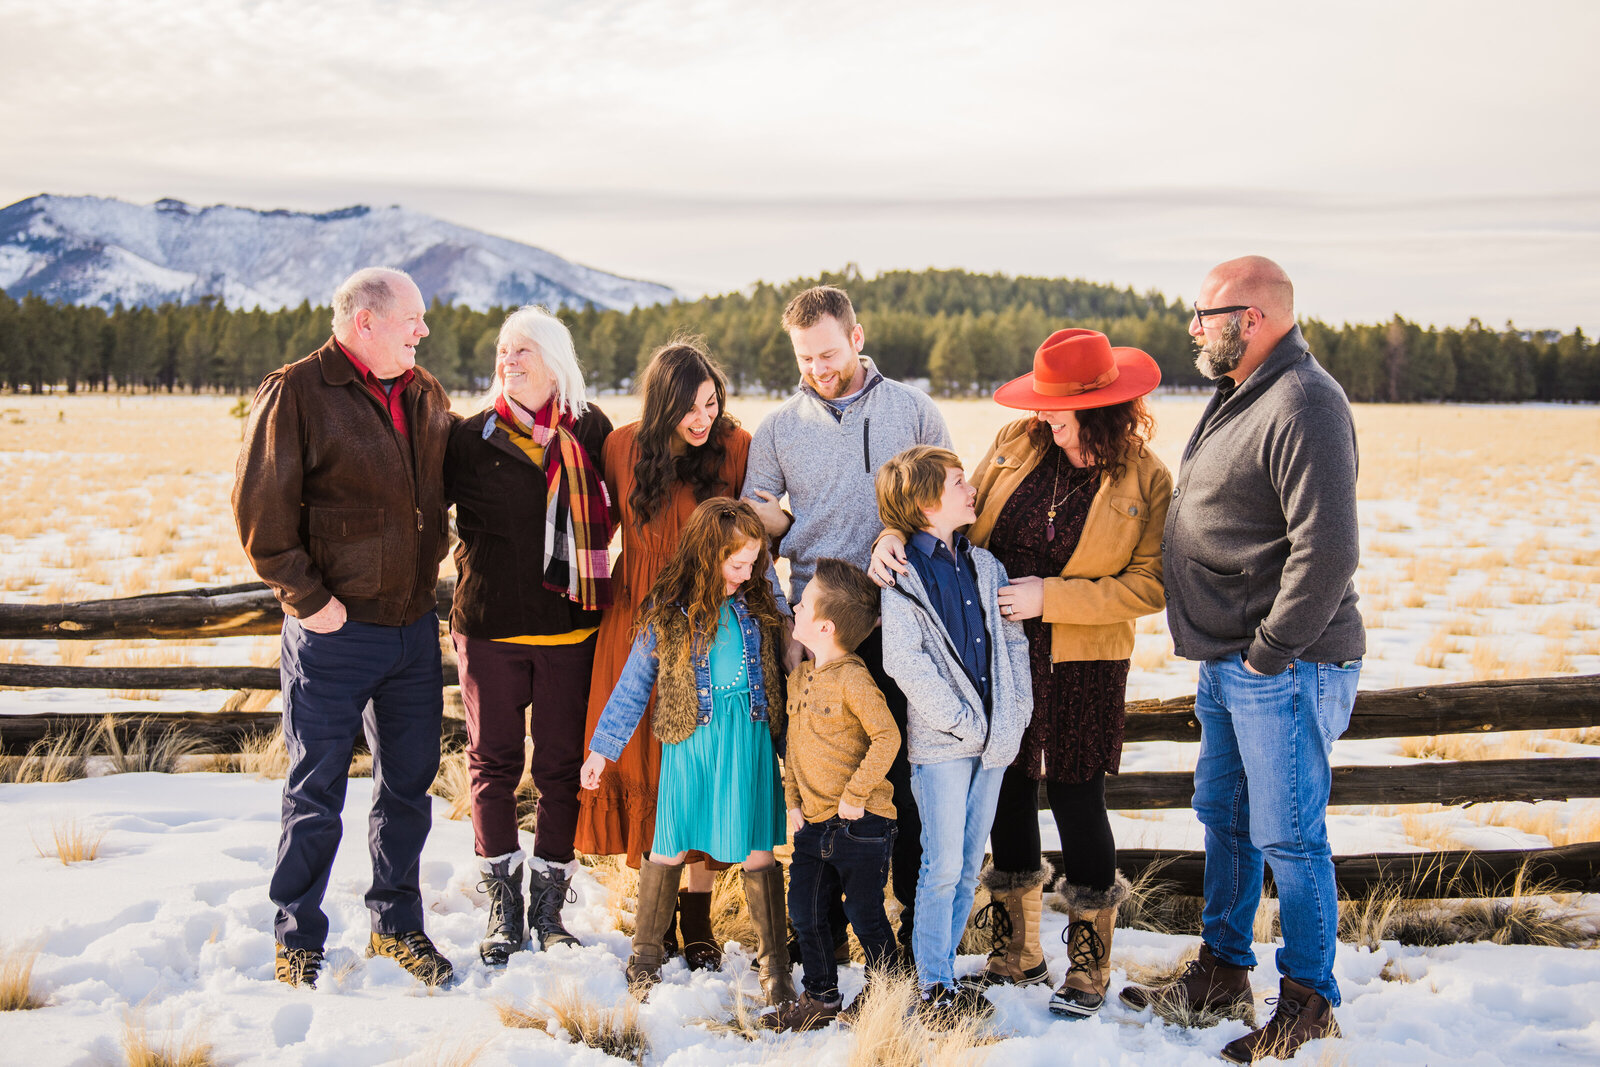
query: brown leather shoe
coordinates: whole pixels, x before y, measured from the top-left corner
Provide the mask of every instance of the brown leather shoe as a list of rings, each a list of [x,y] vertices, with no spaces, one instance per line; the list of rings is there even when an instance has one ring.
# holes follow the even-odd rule
[[[1176,980],[1162,986],[1127,986],[1120,993],[1121,1002],[1136,1010],[1152,1007],[1161,1015],[1186,1014],[1189,1024],[1212,1025],[1224,1018],[1240,1019],[1253,1028],[1255,1024],[1254,1001],[1249,978],[1250,968],[1230,965],[1221,961],[1206,944],[1202,944],[1199,955]]]
[[[824,1029],[840,1015],[842,1001],[837,997],[830,1001],[813,997],[809,992],[802,991],[797,1001],[761,1017],[764,1027],[782,1031],[806,1031]]]
[[[1281,981],[1274,1014],[1265,1026],[1229,1043],[1221,1052],[1222,1059],[1238,1064],[1248,1064],[1263,1058],[1289,1059],[1308,1041],[1341,1036],[1329,1000],[1308,987],[1284,976]]]

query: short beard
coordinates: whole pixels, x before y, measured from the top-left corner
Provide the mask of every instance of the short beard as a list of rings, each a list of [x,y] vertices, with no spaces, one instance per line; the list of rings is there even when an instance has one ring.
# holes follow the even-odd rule
[[[837,400],[844,396],[852,394],[855,387],[859,386],[863,373],[860,369],[858,363],[855,369],[855,373],[847,383],[843,374],[836,376],[831,392],[824,392],[819,386],[812,374],[808,373],[803,374],[803,383],[826,400]]]
[[[1217,339],[1202,346],[1196,355],[1195,366],[1206,378],[1214,380],[1227,374],[1238,367],[1246,351],[1247,343],[1242,338],[1242,325],[1240,313],[1233,313],[1221,328],[1220,335]]]

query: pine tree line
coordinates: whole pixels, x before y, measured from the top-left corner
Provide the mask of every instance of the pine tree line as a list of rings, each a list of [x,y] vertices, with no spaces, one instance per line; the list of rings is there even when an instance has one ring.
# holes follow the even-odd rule
[[[591,383],[598,389],[627,388],[654,348],[680,332],[705,337],[738,392],[789,391],[797,377],[788,340],[778,326],[781,309],[792,294],[819,281],[846,286],[868,333],[867,351],[891,378],[924,379],[937,396],[978,394],[1030,369],[1034,349],[1051,331],[1071,325],[1104,331],[1115,344],[1143,348],[1158,361],[1167,385],[1205,385],[1194,366],[1187,307],[1154,291],[1144,293],[1076,280],[981,275],[960,271],[888,272],[869,279],[848,267],[844,273],[774,285],[759,282],[745,291],[623,311],[562,310]],[[17,301],[0,292],[0,385],[14,392],[125,390],[250,393],[268,371],[320,347],[330,333],[330,311],[307,303],[282,311],[230,310],[211,298],[192,305],[103,309],[53,304],[30,294]],[[1569,333],[1487,329],[1475,319],[1464,328],[1424,328],[1397,315],[1388,324],[1331,326],[1313,319],[1302,324],[1311,348],[1355,401],[1420,401],[1600,400],[1600,349],[1578,328]],[[492,375],[496,332],[508,310],[435,305],[427,315],[431,333],[419,348],[419,361],[453,391],[481,391]]]

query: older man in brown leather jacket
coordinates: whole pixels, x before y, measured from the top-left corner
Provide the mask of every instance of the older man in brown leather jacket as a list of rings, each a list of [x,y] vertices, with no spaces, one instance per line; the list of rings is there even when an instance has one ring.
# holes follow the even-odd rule
[[[282,655],[283,729],[290,760],[283,796],[281,837],[269,892],[276,906],[277,978],[292,985],[315,984],[330,926],[321,906],[339,841],[349,764],[355,740],[364,731],[373,746],[374,793],[368,828],[374,880],[366,896],[372,927],[367,954],[389,956],[430,986],[450,981],[453,969],[424,933],[418,862],[431,822],[430,786],[438,769],[442,679],[434,587],[449,538],[441,466],[453,416],[443,387],[414,361],[416,345],[428,332],[422,294],[404,272],[371,267],[349,277],[334,294],[333,337],[319,351],[268,375],[257,392],[237,466],[233,502],[242,543],[256,572],[272,587],[283,607]]]

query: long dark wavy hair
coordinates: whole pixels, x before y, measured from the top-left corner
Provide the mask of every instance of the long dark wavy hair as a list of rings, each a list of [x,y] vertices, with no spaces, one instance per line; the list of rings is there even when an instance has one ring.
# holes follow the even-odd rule
[[[1141,397],[1106,407],[1075,410],[1079,426],[1080,447],[1088,463],[1114,480],[1122,476],[1130,459],[1142,455],[1155,433],[1156,423]],[[1055,444],[1049,426],[1036,418],[1029,430],[1030,443],[1042,454]]]
[[[693,655],[706,651],[717,629],[720,610],[726,597],[722,567],[729,557],[753,541],[760,547],[749,578],[736,590],[769,639],[780,625],[780,613],[765,574],[771,562],[766,534],[760,519],[747,502],[724,497],[713,497],[701,503],[688,519],[680,535],[677,549],[658,575],[640,610],[635,628],[654,627],[659,634],[667,617],[679,610],[687,614]]]
[[[740,486],[722,487],[719,478],[726,454],[728,436],[739,423],[726,413],[726,378],[699,337],[678,336],[653,351],[640,383],[644,402],[636,439],[638,457],[634,465],[634,484],[629,497],[636,525],[642,528],[664,504],[676,483],[689,484],[697,501],[704,501],[722,490],[737,493]],[[673,455],[673,438],[678,424],[694,405],[698,393],[707,380],[714,383],[719,413],[703,446],[689,447],[683,455]]]

